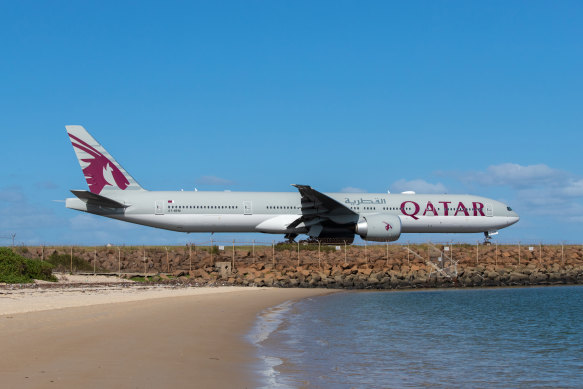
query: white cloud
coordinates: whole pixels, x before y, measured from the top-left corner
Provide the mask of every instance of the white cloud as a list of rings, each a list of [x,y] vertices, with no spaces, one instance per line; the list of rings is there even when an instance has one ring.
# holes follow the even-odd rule
[[[566,196],[571,197],[583,197],[583,179],[570,179],[560,188],[560,192]]]
[[[54,211],[50,208],[31,204],[22,190],[17,188],[0,190],[0,235],[5,236],[9,234],[16,234],[16,238],[19,242],[32,240],[43,233],[46,229],[58,229],[62,223],[62,219],[55,215]]]
[[[545,164],[527,165],[523,166],[515,163],[506,163],[490,166],[484,171],[462,173],[457,175],[459,179],[467,183],[476,183],[483,186],[509,187],[514,193],[513,205],[517,209],[521,209],[532,215],[540,215],[558,218],[564,221],[580,221],[583,217],[583,179],[565,171],[552,168]]]
[[[447,193],[448,191],[446,187],[441,183],[433,184],[421,179],[412,180],[408,181],[404,179],[400,179],[391,185],[391,191],[397,192],[410,191],[414,191],[417,193]]]
[[[201,185],[211,185],[215,186],[228,185],[233,185],[234,183],[233,181],[226,179],[214,176],[203,176],[196,180],[196,184]]]
[[[11,187],[9,188],[4,188],[0,190],[0,202],[17,203],[21,203],[25,201],[25,197],[23,192],[21,188],[15,187]]]
[[[552,184],[565,178],[565,173],[559,170],[551,168],[545,164],[529,165],[525,166],[514,163],[503,163],[505,164],[493,165],[488,167],[485,172],[470,172],[462,174],[462,180],[470,182],[476,182],[483,185],[490,186],[509,186],[515,188],[520,188],[529,187],[535,185]]]
[[[367,191],[367,190],[355,187],[352,187],[348,186],[350,187],[345,187],[340,190],[341,193],[366,193]]]

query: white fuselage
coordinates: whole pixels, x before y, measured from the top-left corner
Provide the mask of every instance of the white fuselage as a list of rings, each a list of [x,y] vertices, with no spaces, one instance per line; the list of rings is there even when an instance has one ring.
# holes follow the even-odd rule
[[[177,192],[135,191],[131,193],[111,192],[106,196],[123,204],[128,208],[120,209],[93,206],[75,198],[67,200],[67,207],[133,223],[182,232],[258,232],[278,234],[308,232],[308,226],[301,224],[291,229],[287,226],[303,215],[300,193],[264,192]],[[519,219],[518,215],[503,203],[482,197],[467,195],[380,194],[363,193],[359,194],[327,193],[325,194],[359,215],[353,220],[338,220],[348,224],[357,222],[359,218],[371,215],[394,215],[401,219],[402,233],[470,233],[494,231],[516,223]]]

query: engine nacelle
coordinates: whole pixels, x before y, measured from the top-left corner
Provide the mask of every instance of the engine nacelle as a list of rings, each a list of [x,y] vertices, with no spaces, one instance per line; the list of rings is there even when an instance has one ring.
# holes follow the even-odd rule
[[[398,240],[401,234],[401,221],[399,217],[394,215],[387,215],[378,214],[372,215],[363,216],[356,226],[355,231],[363,239],[371,241],[382,241],[380,242],[394,241]]]

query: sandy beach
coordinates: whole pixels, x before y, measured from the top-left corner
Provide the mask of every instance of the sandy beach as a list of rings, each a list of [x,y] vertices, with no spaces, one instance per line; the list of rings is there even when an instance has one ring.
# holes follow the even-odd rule
[[[0,370],[4,387],[34,388],[55,387],[65,388],[80,387],[147,388],[174,387],[229,388],[250,388],[259,386],[258,373],[252,369],[257,363],[254,346],[244,339],[261,311],[287,301],[329,293],[323,289],[293,289],[226,287],[204,288],[175,288],[132,286],[96,286],[86,285],[69,288],[9,290],[5,288],[0,290],[0,341],[2,352]]]

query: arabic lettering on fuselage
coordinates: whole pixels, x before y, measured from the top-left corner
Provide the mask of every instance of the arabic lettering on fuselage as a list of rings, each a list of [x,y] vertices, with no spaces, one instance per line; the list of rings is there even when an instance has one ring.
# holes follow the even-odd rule
[[[386,204],[386,199],[379,198],[369,199],[365,199],[361,197],[360,199],[351,200],[350,198],[346,197],[345,200],[345,204],[349,204],[353,206],[358,206],[363,204],[366,205],[377,205]]]

